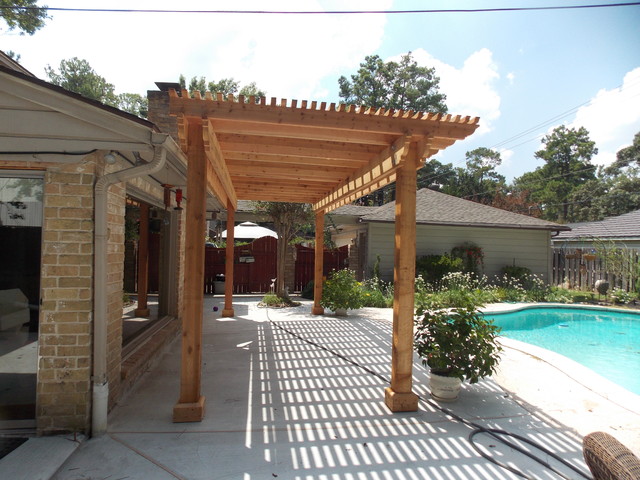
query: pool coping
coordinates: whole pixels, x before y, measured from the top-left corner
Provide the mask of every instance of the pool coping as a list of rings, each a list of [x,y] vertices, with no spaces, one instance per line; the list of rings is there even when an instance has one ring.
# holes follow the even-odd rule
[[[535,345],[501,336],[498,340],[503,347],[513,349],[542,361],[600,397],[632,413],[640,415],[640,395],[634,393],[606,378],[589,368],[563,355]],[[489,304],[482,309],[482,313],[493,314],[498,314],[515,312],[527,309],[544,308],[571,308],[621,312],[634,314],[640,316],[640,312],[630,312],[626,310],[600,306],[556,303],[524,303],[504,304]]]

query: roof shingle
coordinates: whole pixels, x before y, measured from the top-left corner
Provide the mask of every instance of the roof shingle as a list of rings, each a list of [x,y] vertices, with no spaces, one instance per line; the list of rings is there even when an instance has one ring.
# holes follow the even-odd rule
[[[519,214],[463,199],[425,188],[417,191],[416,204],[416,224],[454,225],[463,226],[480,226],[506,228],[518,228],[552,230],[567,230],[569,227],[540,219]],[[395,222],[395,202],[391,202],[371,211],[365,211],[361,218],[362,222]],[[342,213],[342,208],[336,210],[335,213]],[[373,207],[357,207],[370,209]]]

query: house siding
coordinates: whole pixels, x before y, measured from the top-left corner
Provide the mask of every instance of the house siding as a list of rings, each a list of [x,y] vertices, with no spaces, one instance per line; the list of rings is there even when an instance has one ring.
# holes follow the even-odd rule
[[[484,264],[484,273],[491,278],[499,273],[502,267],[509,265],[516,265],[530,268],[533,273],[542,276],[543,280],[548,281],[551,266],[550,231],[542,230],[510,229],[485,227],[418,225],[416,233],[416,252],[417,256],[450,252],[452,248],[465,242],[472,242],[482,247],[485,255]],[[368,230],[367,271],[365,275],[369,276],[379,254],[380,258],[380,267],[381,275],[385,281],[393,281],[394,244],[395,228],[394,223],[376,223],[370,222]]]

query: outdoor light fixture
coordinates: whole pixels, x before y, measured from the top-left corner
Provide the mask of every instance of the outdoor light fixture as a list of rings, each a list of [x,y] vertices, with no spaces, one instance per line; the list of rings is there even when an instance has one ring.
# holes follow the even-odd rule
[[[182,210],[181,204],[183,197],[182,193],[182,189],[176,189],[175,194],[175,198],[177,206],[173,209],[176,210]]]
[[[112,165],[116,163],[116,157],[113,151],[110,151],[110,152],[104,155],[104,159],[107,164]]]

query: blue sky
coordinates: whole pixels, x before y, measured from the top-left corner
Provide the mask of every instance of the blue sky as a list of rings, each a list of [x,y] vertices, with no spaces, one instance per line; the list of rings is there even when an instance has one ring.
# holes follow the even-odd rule
[[[419,64],[435,67],[451,113],[481,116],[481,127],[472,137],[437,156],[438,161],[463,166],[465,152],[482,145],[500,150],[504,159],[499,171],[511,179],[542,164],[532,154],[541,147],[540,138],[557,125],[586,126],[601,152],[593,162],[606,165],[614,159],[616,151],[631,143],[640,126],[640,6],[527,12],[336,15],[128,14],[54,12],[44,29],[29,37],[0,29],[0,49],[18,52],[25,67],[44,79],[44,67],[74,56],[87,59],[98,73],[115,85],[118,92],[144,93],[158,81],[176,81],[180,73],[190,76],[203,74],[209,80],[232,76],[243,83],[254,81],[272,97],[303,100],[338,101],[337,77],[354,73],[366,55],[379,54],[385,61],[411,51]],[[396,0],[322,1],[302,0],[215,2],[211,1],[125,0],[48,0],[49,7],[193,9],[324,10],[363,9],[369,10],[458,9],[615,3],[607,0],[594,2],[557,0],[432,1]]]

